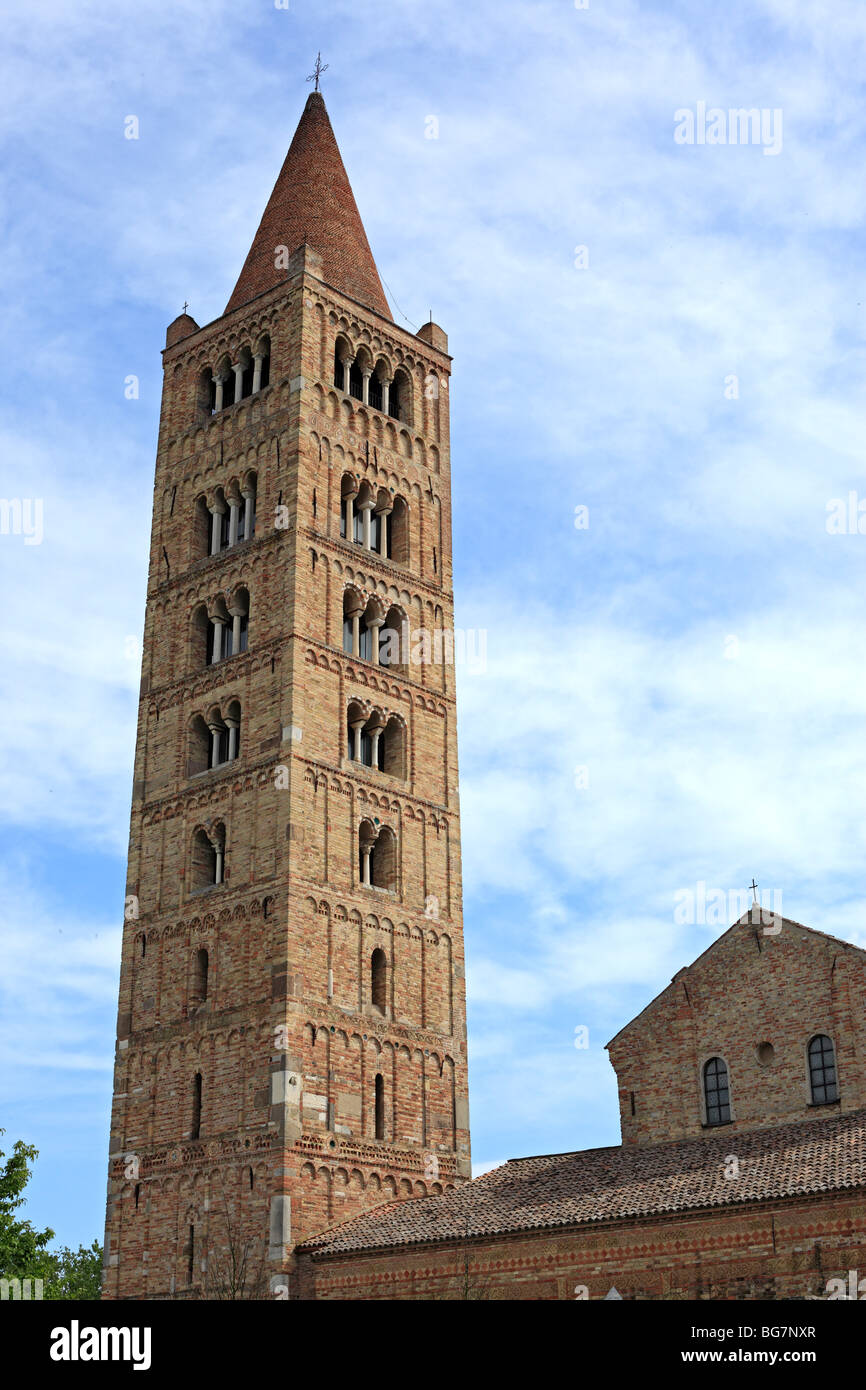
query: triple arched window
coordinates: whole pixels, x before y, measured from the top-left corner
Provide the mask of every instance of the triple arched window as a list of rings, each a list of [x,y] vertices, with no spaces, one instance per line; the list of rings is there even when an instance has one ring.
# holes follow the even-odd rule
[[[194,610],[192,620],[192,649],[193,666],[213,665],[246,651],[248,646],[248,632],[250,609],[250,597],[247,589],[241,585],[234,593],[227,604],[221,595],[209,605],[200,605]]]
[[[409,625],[405,614],[395,605],[388,607],[376,598],[371,597],[366,604],[357,590],[349,588],[344,591],[343,608],[343,649],[346,654],[402,673],[409,664]]]
[[[204,368],[199,376],[198,403],[200,411],[206,415],[215,414],[262,390],[269,384],[270,370],[270,338],[265,334],[252,348],[248,343],[240,348],[234,358],[226,352],[213,370]]]
[[[348,705],[346,732],[346,756],[349,760],[385,773],[390,776],[405,779],[406,775],[405,724],[396,714],[388,716],[380,709],[367,710],[355,700]]]
[[[225,489],[218,487],[210,499],[202,495],[196,502],[195,531],[197,557],[216,555],[252,537],[255,531],[257,477],[255,473],[250,473],[240,481],[234,479]]]
[[[400,564],[409,564],[408,525],[408,507],[403,497],[395,497],[385,488],[376,489],[367,479],[359,483],[353,474],[344,474],[341,484],[340,534],[342,538]]]

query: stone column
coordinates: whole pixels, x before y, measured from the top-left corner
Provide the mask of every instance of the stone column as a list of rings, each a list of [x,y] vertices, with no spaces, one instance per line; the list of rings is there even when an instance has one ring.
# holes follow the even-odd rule
[[[350,388],[350,372],[351,366],[354,362],[354,358],[347,356],[339,358],[343,369],[343,380],[342,389],[345,394],[349,394]]]
[[[353,731],[354,739],[353,760],[361,762],[362,758],[361,749],[361,734],[367,719],[362,717],[361,719],[352,721],[350,726]]]
[[[228,609],[232,619],[231,651],[230,655],[239,655],[241,648],[241,622],[245,612],[241,608],[232,607]]]
[[[244,540],[250,540],[254,531],[254,501],[255,495],[252,489],[244,489],[242,493],[244,500],[244,511],[243,518]]]
[[[219,764],[219,757],[220,727],[216,724],[209,724],[212,742],[211,745],[210,768],[216,768]]]
[[[212,518],[211,533],[211,547],[210,551],[211,555],[219,554],[221,547],[221,518],[225,511],[224,505],[217,502],[210,509]]]
[[[380,738],[384,730],[384,726],[380,724],[373,727],[370,732],[372,744],[371,764],[374,769],[378,769],[378,748]]]
[[[374,506],[374,502],[370,499],[360,504],[360,509],[362,513],[362,544],[365,549],[371,550],[370,535],[370,519]]]
[[[393,378],[381,378],[382,402],[382,413],[387,415],[389,412],[389,397],[390,385]]]
[[[223,866],[224,852],[218,845],[214,845],[216,862],[215,873],[215,884],[222,884],[223,880]]]
[[[235,404],[239,402],[242,398],[244,365],[241,361],[234,365],[232,369],[235,375]]]
[[[227,379],[225,373],[218,373],[215,377],[216,384],[214,409],[215,413],[221,411],[223,407],[224,381]]]
[[[370,874],[371,864],[370,864],[373,845],[372,843],[361,844],[362,862],[362,885],[367,886],[371,886],[371,879]]]
[[[382,626],[384,622],[384,618],[380,617],[373,617],[368,622],[368,627],[372,633],[371,643],[372,647],[371,659],[373,664],[379,665],[379,630]]]
[[[352,623],[352,656],[356,658],[360,657],[360,618],[363,611],[362,607],[357,607],[348,613]]]
[[[228,762],[233,761],[238,755],[238,740],[239,720],[233,717],[226,717],[224,721],[229,733],[228,742]]]
[[[260,352],[254,355],[254,369],[252,387],[252,393],[255,394],[261,389],[261,380],[264,357]]]
[[[224,651],[224,635],[223,630],[226,625],[225,619],[220,616],[214,616],[211,620],[214,629],[212,653],[212,660],[211,664],[215,664],[223,659]]]
[[[369,405],[369,385],[371,374],[371,369],[365,369],[362,373],[362,404]]]
[[[389,555],[388,538],[389,523],[388,519],[393,509],[392,505],[383,508],[379,511],[380,521],[379,554],[386,559]]]
[[[238,538],[238,527],[240,507],[239,499],[230,499],[229,505],[230,513],[228,546],[230,548],[236,545]]]

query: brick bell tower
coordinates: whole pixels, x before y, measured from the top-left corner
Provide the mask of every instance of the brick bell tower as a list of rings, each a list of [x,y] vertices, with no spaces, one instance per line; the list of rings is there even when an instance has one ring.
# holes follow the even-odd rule
[[[226,312],[204,328],[184,313],[168,328],[156,472],[121,969],[108,1190],[103,1297],[122,1298],[294,1296],[292,1248],[299,1240],[377,1204],[443,1190],[470,1176],[453,635],[447,337],[432,321],[412,335],[391,317],[321,94],[309,98]]]

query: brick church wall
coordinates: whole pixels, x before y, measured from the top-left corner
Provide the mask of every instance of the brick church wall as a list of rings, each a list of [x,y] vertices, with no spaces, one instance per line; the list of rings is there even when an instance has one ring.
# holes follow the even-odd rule
[[[687,968],[610,1043],[608,1049],[618,1080],[623,1143],[642,1144],[698,1136],[706,1132],[701,1069],[710,1057],[721,1056],[728,1066],[733,1120],[726,1130],[733,1132],[861,1109],[866,1101],[866,955],[853,945],[782,919],[765,924],[742,919]],[[840,1098],[834,1105],[814,1106],[811,1101],[807,1055],[809,1040],[818,1033],[831,1037],[835,1049]]]
[[[866,1202],[861,1193],[825,1195],[802,1200],[575,1228],[547,1228],[468,1241],[340,1255],[300,1254],[299,1295],[304,1299],[545,1300],[603,1299],[613,1286],[624,1299],[659,1300],[686,1299],[797,1299],[827,1296],[827,1281],[857,1269],[866,1278]]]

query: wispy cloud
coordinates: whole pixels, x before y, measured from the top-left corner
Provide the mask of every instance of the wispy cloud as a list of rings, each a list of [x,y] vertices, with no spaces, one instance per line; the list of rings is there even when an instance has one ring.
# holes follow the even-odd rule
[[[4,922],[7,1110],[22,1130],[55,1105],[60,1051],[67,1086],[88,1088],[109,1056],[138,672],[127,639],[141,633],[163,332],[186,298],[201,323],[223,310],[294,127],[316,49],[330,62],[325,95],[377,260],[403,311],[420,324],[431,306],[456,354],[452,404],[456,593],[460,626],[488,628],[488,674],[460,679],[460,738],[475,1150],[478,1161],[616,1139],[615,1091],[602,1042],[713,935],[673,923],[673,893],[702,879],[726,889],[757,879],[783,889],[786,910],[815,926],[866,942],[860,807],[864,774],[861,633],[864,537],[826,534],[827,502],[863,485],[862,180],[853,177],[865,137],[861,85],[866,16],[859,7],[766,0],[711,10],[692,1],[575,8],[554,2],[424,6],[393,0],[386,25],[360,24],[349,0],[305,10],[146,0],[132,8],[48,1],[18,14],[4,89],[3,285],[9,358],[1,375],[0,495],[44,498],[46,535],[40,547],[0,534],[4,627],[2,758],[7,846]],[[754,148],[676,147],[673,111],[698,102],[783,109],[784,147],[775,159]],[[64,1108],[67,1145],[91,1151],[73,1238],[99,1230],[104,1179],[106,1075],[100,1101]],[[60,1169],[40,1200],[68,1210]],[[140,400],[123,399],[126,374],[140,376]],[[140,140],[123,139],[126,115],[140,116]],[[573,1048],[574,1026],[590,1028],[589,1052]],[[589,529],[574,530],[574,508],[589,506]],[[429,114],[439,118],[438,139],[424,138]]]

